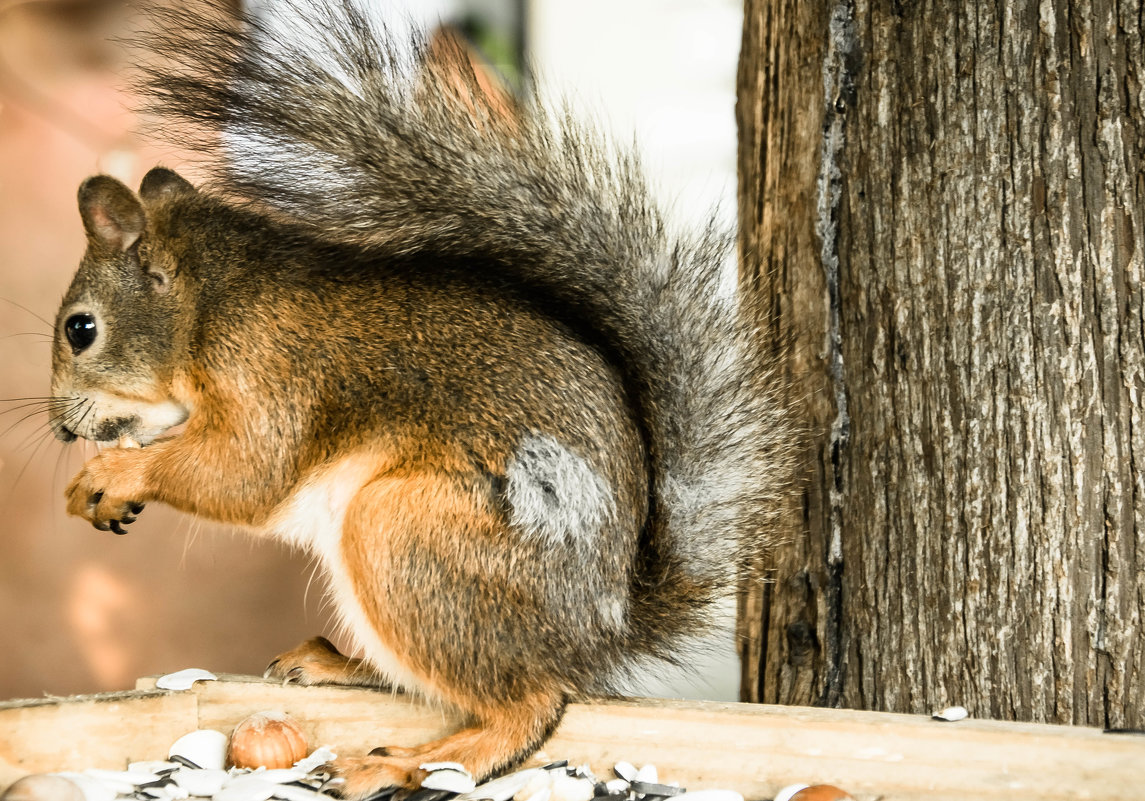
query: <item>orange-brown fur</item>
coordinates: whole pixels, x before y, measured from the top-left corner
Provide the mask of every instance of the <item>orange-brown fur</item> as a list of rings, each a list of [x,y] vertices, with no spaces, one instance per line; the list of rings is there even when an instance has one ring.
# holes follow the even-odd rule
[[[307,549],[323,568],[334,607],[362,654],[348,659],[322,638],[309,641],[272,661],[268,676],[305,684],[331,682],[403,687],[458,709],[467,721],[460,731],[434,742],[336,761],[345,797],[358,800],[389,784],[418,785],[426,761],[456,761],[483,777],[515,764],[549,736],[571,695],[606,692],[648,660],[683,661],[678,642],[705,629],[716,602],[734,592],[737,567],[767,547],[787,486],[793,448],[781,388],[759,344],[757,309],[727,301],[720,269],[728,240],[713,229],[678,237],[670,233],[644,187],[635,159],[608,147],[583,127],[493,95],[455,40],[440,38],[422,52],[422,70],[407,80],[390,59],[388,40],[346,0],[311,0],[292,9],[315,36],[300,44],[249,18],[240,31],[190,12],[162,26],[160,46],[188,71],[158,72],[152,86],[160,115],[206,125],[210,147],[229,142],[218,190],[200,191],[168,169],[148,172],[137,194],[105,175],[86,180],[78,196],[89,247],[58,314],[53,360],[53,425],[59,437],[143,447],[107,447],[67,487],[68,511],[119,534],[152,499]]]

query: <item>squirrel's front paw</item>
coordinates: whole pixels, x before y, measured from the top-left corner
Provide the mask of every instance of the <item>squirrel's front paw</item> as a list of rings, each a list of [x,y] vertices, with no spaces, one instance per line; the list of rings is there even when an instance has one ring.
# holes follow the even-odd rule
[[[143,496],[141,476],[133,466],[138,464],[138,450],[115,449],[104,452],[90,460],[70,483],[65,492],[68,513],[88,520],[99,530],[125,534],[123,526],[134,522],[145,505],[139,498]]]

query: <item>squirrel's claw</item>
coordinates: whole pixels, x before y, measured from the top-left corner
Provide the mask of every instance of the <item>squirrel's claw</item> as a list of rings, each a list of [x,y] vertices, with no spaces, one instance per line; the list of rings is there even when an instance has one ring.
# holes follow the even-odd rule
[[[364,757],[337,758],[328,767],[333,775],[331,789],[336,788],[341,798],[356,801],[371,801],[376,798],[386,798],[397,788],[417,789],[428,772],[420,768],[415,761],[409,764],[387,757],[368,756]]]
[[[138,499],[138,485],[133,479],[132,461],[140,451],[126,451],[112,450],[105,452],[89,461],[69,485],[66,491],[68,513],[89,520],[98,531],[110,531],[120,535],[126,533],[124,526],[135,522],[144,505]],[[132,454],[124,458],[120,454]]]

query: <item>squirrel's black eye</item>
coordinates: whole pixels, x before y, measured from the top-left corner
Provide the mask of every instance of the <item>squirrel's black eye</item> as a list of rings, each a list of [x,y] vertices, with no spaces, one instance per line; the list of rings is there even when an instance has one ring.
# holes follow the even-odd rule
[[[64,331],[74,353],[77,354],[86,349],[95,341],[97,334],[96,320],[92,315],[83,313],[70,316],[64,323]]]

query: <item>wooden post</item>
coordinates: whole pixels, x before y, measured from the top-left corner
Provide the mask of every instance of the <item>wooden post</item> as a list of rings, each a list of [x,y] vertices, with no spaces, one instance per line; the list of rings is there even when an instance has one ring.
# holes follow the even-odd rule
[[[793,340],[792,374],[811,434],[801,536],[781,554],[773,579],[744,602],[760,619],[745,621],[745,697],[759,700],[919,712],[958,702],[982,717],[1145,727],[1145,419],[1145,330],[1141,284],[1145,223],[1145,67],[1140,1],[907,2],[747,0],[739,89],[741,254],[745,281],[770,297],[777,332]]]

